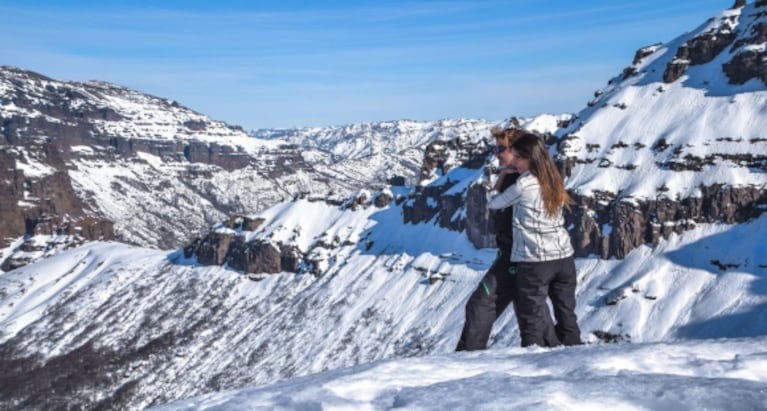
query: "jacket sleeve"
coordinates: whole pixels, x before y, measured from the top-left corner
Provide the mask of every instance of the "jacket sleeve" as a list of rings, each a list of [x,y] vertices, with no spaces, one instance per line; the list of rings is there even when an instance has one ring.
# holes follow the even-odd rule
[[[502,209],[510,206],[516,203],[520,200],[522,194],[520,189],[517,184],[513,184],[504,191],[494,195],[489,199],[488,204],[488,208],[493,209]]]

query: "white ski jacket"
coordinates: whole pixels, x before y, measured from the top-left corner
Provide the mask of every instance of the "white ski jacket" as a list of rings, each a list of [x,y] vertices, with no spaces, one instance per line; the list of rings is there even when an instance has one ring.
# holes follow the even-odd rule
[[[572,256],[574,253],[569,234],[564,227],[564,219],[560,210],[554,218],[548,215],[543,202],[538,179],[528,171],[520,175],[516,183],[502,192],[491,196],[487,206],[492,209],[499,209],[513,206],[512,227],[513,244],[510,258],[512,262],[535,262],[556,260]]]

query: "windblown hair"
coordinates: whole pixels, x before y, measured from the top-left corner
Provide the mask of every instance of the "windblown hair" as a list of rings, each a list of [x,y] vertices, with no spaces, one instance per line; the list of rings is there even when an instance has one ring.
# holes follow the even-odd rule
[[[493,137],[502,141],[504,146],[510,147],[514,140],[518,137],[525,134],[529,134],[529,132],[521,128],[515,127],[501,128],[503,127],[496,126],[491,129],[490,132]]]
[[[521,158],[528,159],[530,163],[529,171],[538,179],[541,189],[542,198],[547,212],[550,216],[554,216],[564,207],[569,208],[572,200],[565,189],[562,177],[548,152],[548,149],[542,138],[534,134],[527,133],[516,138],[511,146]]]

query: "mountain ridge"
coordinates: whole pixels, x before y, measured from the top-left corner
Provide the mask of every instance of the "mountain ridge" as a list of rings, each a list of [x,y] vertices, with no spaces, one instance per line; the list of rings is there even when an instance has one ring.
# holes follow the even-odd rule
[[[424,142],[467,136],[480,140],[494,123],[485,120],[449,119],[433,122],[394,121],[294,131],[292,139],[269,138],[270,132],[262,129],[257,139],[235,126],[229,126],[188,109],[171,100],[155,97],[104,82],[61,82],[26,70],[5,66],[0,71],[0,108],[3,163],[12,167],[3,169],[1,218],[8,223],[0,227],[0,247],[3,251],[3,270],[21,266],[36,259],[93,239],[114,239],[138,245],[170,249],[178,247],[216,223],[235,215],[259,211],[282,201],[305,195],[342,199],[362,189],[378,189],[392,181],[413,184],[419,179]],[[338,131],[366,142],[359,153],[350,149],[345,139],[329,137]],[[324,148],[313,143],[320,140],[326,141]],[[388,133],[391,128],[403,130],[397,134]]]
[[[325,187],[289,198],[259,210],[257,206],[236,217],[220,218],[199,244],[213,235],[237,245],[235,257],[246,257],[259,247],[281,247],[263,252],[266,257],[295,263],[275,273],[230,264],[222,247],[206,260],[200,251],[144,249],[117,243],[91,242],[0,274],[0,358],[4,404],[44,409],[65,406],[141,409],[182,398],[264,384],[375,361],[452,352],[464,318],[463,305],[496,255],[486,233],[485,186],[497,167],[486,140],[435,140],[422,150],[407,184],[349,190],[352,196],[326,196]],[[708,95],[690,84],[725,82],[724,59],[680,68],[676,56],[684,43],[704,44],[710,26],[730,27],[732,45],[749,48],[767,18],[765,0],[729,10],[664,46],[646,48],[634,67],[611,80],[591,104],[551,134],[543,133],[577,203],[566,220],[578,252],[577,312],[587,343],[642,343],[744,338],[747,346],[759,345],[767,333],[767,264],[760,239],[765,237],[765,167],[760,157],[767,146],[762,139],[766,86],[756,77],[731,97]],[[490,350],[519,344],[516,321],[509,311],[495,322]],[[140,167],[159,167],[160,156],[137,149]],[[90,175],[108,174],[109,164],[93,162]],[[343,173],[327,168],[329,178],[359,170],[361,159]],[[139,179],[114,179],[126,193]],[[189,172],[214,174],[203,162]],[[295,147],[277,148],[289,152],[283,165],[291,165]],[[660,75],[668,69],[679,77],[668,83]],[[334,160],[332,153],[322,152],[320,158]],[[706,115],[689,116],[696,107]],[[283,255],[282,249],[294,250],[296,255]],[[365,148],[350,152],[367,155]]]

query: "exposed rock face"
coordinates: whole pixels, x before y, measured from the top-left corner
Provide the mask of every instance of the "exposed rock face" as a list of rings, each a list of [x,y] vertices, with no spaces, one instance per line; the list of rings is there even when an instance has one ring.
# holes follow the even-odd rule
[[[723,64],[723,70],[733,84],[743,84],[751,79],[756,78],[767,84],[767,50],[749,49],[748,45],[764,44],[767,40],[767,23],[759,22],[748,28],[749,37],[743,38],[734,43],[730,51],[736,55],[733,58],[730,62]]]
[[[12,239],[27,235],[25,243],[21,245],[22,251],[29,252],[43,249],[45,245],[36,245],[31,236],[66,236],[71,247],[87,241],[114,239],[114,229],[111,221],[93,215],[88,208],[75,194],[65,170],[58,151],[44,144],[36,154],[49,159],[48,163],[51,167],[47,175],[27,177],[17,163],[17,152],[10,148],[0,148],[0,163],[4,165],[0,169],[0,218],[3,222],[0,226],[0,246],[6,246]],[[5,271],[24,265],[29,261],[26,256],[6,259],[0,268]]]
[[[471,142],[459,137],[446,141],[435,141],[427,145],[422,163],[420,179],[421,181],[430,179],[435,173],[438,175],[444,175],[452,168],[459,164],[469,168],[479,168],[485,160],[482,154],[487,152],[487,144],[483,142]]]
[[[571,238],[576,256],[584,256],[605,250],[609,250],[609,237],[605,240],[600,226],[592,215],[591,209],[581,204],[571,207],[572,213],[570,219],[573,224],[573,228],[571,231]],[[607,258],[600,253],[599,255],[604,258]],[[582,199],[586,201],[591,199]]]
[[[702,65],[711,61],[729,45],[735,40],[736,36],[729,28],[724,28],[719,30],[709,32],[693,38],[678,48],[674,59],[668,64],[663,78],[664,82],[669,83],[674,82],[683,75],[688,66]]]
[[[767,85],[767,51],[762,47],[755,49],[748,47],[754,45],[763,45],[767,39],[767,24],[763,22],[757,22],[739,29],[750,34],[737,40],[738,34],[732,29],[737,23],[733,18],[715,29],[692,38],[678,48],[674,58],[667,65],[663,75],[664,82],[671,83],[680,78],[686,71],[688,67],[705,64],[710,62],[729,46],[729,51],[733,56],[730,60],[722,64],[722,70],[729,79],[731,84],[743,84],[752,79],[758,79]],[[745,1],[736,1],[731,9],[740,9],[746,5]],[[624,70],[624,77],[635,74],[637,70],[632,67]],[[639,49],[635,57],[634,66],[644,57]],[[758,9],[766,4],[762,1],[758,1],[753,5]]]
[[[466,205],[466,192],[449,194],[444,194],[458,182],[446,178],[425,186],[419,185],[417,193],[403,206],[403,222],[415,224],[430,220],[439,214],[439,225],[453,230],[460,231],[466,228],[466,217],[459,215]],[[429,145],[425,151],[421,171],[421,181],[432,179],[435,175],[444,176],[455,167],[478,169],[482,167],[486,161],[490,144],[486,141],[471,143],[459,137],[448,141],[435,142]]]
[[[660,183],[654,194],[643,193],[640,200],[624,193],[611,193],[594,187],[590,187],[590,197],[571,193],[577,204],[565,215],[578,256],[594,254],[604,258],[623,258],[633,249],[643,244],[653,245],[673,234],[692,229],[699,224],[716,222],[741,223],[760,215],[765,209],[765,191],[761,177],[767,170],[767,157],[764,153],[764,139],[759,128],[733,126],[732,135],[725,134],[696,138],[695,133],[672,135],[669,126],[655,125],[660,134],[635,137],[628,145],[620,141],[606,148],[588,139],[612,141],[619,129],[609,126],[602,128],[592,124],[589,133],[578,129],[590,119],[586,116],[562,132],[556,157],[561,174],[572,178],[577,167],[583,175],[593,176],[592,172],[581,172],[595,166],[606,170],[634,170],[640,166],[644,173],[660,172],[674,179],[673,174],[708,176],[721,170],[745,170],[746,174],[755,178],[737,178],[723,186],[720,179],[702,177],[707,183],[691,187],[685,183],[685,194],[667,195],[668,187]],[[668,99],[667,86],[647,84],[661,80],[667,83],[674,82],[686,73],[689,66],[707,66],[682,86],[682,93],[724,80],[732,84],[742,84],[756,79],[763,84],[754,83],[756,105],[763,103],[763,87],[767,82],[767,59],[764,53],[767,29],[762,17],[767,15],[766,1],[757,1],[752,6],[737,0],[732,8],[738,11],[725,13],[709,20],[701,32],[690,35],[676,49],[664,50],[653,59],[645,59],[664,47],[660,43],[637,50],[632,64],[619,77],[610,81],[607,88],[598,91],[589,106],[601,105],[597,110],[609,110],[617,100],[626,96],[621,90],[653,87],[652,99],[633,101],[635,105],[655,104],[654,99]],[[654,123],[654,119],[641,114],[620,127],[641,129],[643,121]],[[697,114],[693,110],[671,118],[683,123],[688,116]],[[718,124],[702,125],[708,131],[717,128]],[[700,104],[714,104],[719,100],[713,98]],[[727,104],[734,104],[737,94]],[[715,92],[706,94],[718,97]]]
[[[238,215],[234,215],[222,224],[214,227],[207,234],[194,238],[183,249],[185,258],[196,258],[198,263],[205,265],[227,265],[232,268],[250,274],[274,274],[284,272],[306,272],[318,276],[322,274],[321,266],[325,263],[324,256],[334,249],[344,246],[356,246],[351,241],[343,241],[337,237],[331,239],[325,238],[317,238],[310,244],[309,249],[303,251],[295,245],[251,236],[265,221],[264,219]],[[383,208],[391,205],[392,195],[388,190],[372,194],[364,191],[343,201],[321,198],[309,198],[300,195],[294,200],[305,199],[311,202],[323,202],[327,205],[354,212],[367,209],[372,206]]]
[[[7,239],[16,238],[24,234],[26,229],[23,211],[18,203],[24,198],[23,188],[24,180],[23,170],[17,169],[15,157],[10,154],[8,150],[0,149],[0,179],[0,220],[2,223],[0,226],[0,239]]]
[[[381,194],[377,195],[373,201],[374,206],[378,208],[382,208],[386,206],[391,202],[392,198],[392,197],[391,193],[379,193]]]
[[[676,59],[670,62],[669,62],[663,75],[663,81],[666,83],[671,83],[675,81],[681,77],[689,66],[689,61],[681,59]]]
[[[723,69],[733,84],[743,84],[752,79],[757,78],[767,84],[767,66],[764,64],[767,59],[767,53],[748,50],[737,54],[730,62],[723,65]]]
[[[233,268],[249,273],[278,273],[282,271],[290,271],[287,266],[283,270],[282,263],[282,250],[269,243],[260,241],[244,242],[242,237],[235,237],[227,254],[226,262]],[[297,267],[289,267],[294,269]]]
[[[763,187],[749,186],[738,187],[717,184],[698,187],[699,196],[684,198],[670,198],[664,195],[664,187],[659,187],[656,200],[641,200],[619,197],[615,193],[597,192],[591,197],[572,194],[576,204],[571,211],[565,213],[568,226],[572,226],[571,235],[578,257],[593,254],[606,258],[623,258],[633,249],[644,244],[656,245],[661,238],[667,238],[671,235],[695,228],[696,224],[719,222],[730,224],[741,223],[757,217],[767,209],[767,192]],[[665,161],[656,161],[657,166],[680,172],[691,171],[700,172],[706,167],[715,167],[726,161],[731,167],[735,166],[763,172],[767,170],[767,157],[754,154],[724,154],[710,153],[703,158],[683,153],[682,146],[676,146]],[[563,154],[569,146],[560,142],[557,162],[563,175],[568,176],[577,164],[589,164],[587,161]],[[673,146],[661,138],[650,148],[657,154],[664,153]],[[750,144],[763,144],[762,139],[754,139]],[[722,138],[718,141],[731,142],[729,138]]]
[[[636,65],[640,63],[644,58],[650,55],[655,52],[658,48],[662,46],[662,43],[656,43],[649,46],[643,47],[637,50],[634,57],[632,61],[632,65]]]
[[[114,148],[114,156],[131,156],[140,151],[175,160],[183,158],[190,162],[213,164],[228,170],[241,168],[250,160],[241,148],[191,139],[185,140],[170,140],[143,136],[139,139],[134,138],[134,133],[126,131],[125,135],[116,134],[102,124],[118,123],[127,118],[110,107],[104,107],[98,98],[103,96],[137,94],[127,89],[105,83],[71,83],[59,82],[36,73],[3,66],[3,80],[17,89],[4,95],[0,103],[23,110],[8,111],[10,115],[4,116],[2,134],[5,144],[26,146],[35,136],[47,136],[46,147],[60,151],[63,160],[70,160],[71,146],[90,145]],[[176,132],[190,136],[203,131],[212,126],[201,116],[195,119],[183,120]],[[158,109],[170,112],[181,109],[177,103],[159,99],[153,99]],[[28,113],[40,113],[33,117],[22,115],[22,111]],[[232,134],[243,130],[231,126]]]
[[[234,215],[223,224],[226,230],[213,229],[206,236],[195,238],[184,249],[185,258],[197,257],[198,263],[205,265],[221,265],[226,264],[235,269],[248,273],[265,273],[272,274],[285,271],[297,272],[302,258],[301,253],[294,247],[284,247],[259,240],[249,242],[245,240],[243,232],[252,232],[260,227],[264,220],[259,218],[254,219],[246,216]]]
[[[730,44],[735,40],[736,36],[733,32],[726,30],[714,31],[692,39],[684,46],[680,47],[677,52],[677,58],[689,60],[691,65],[700,65],[705,64],[711,61]]]
[[[103,82],[65,82],[4,65],[0,69],[0,140],[4,169],[0,189],[4,194],[0,207],[3,223],[0,232],[0,250],[22,236],[34,236],[35,231],[25,221],[25,211],[43,201],[31,194],[30,187],[56,196],[56,207],[41,206],[47,216],[82,206],[81,216],[112,222],[112,234],[103,237],[141,246],[168,249],[177,248],[229,215],[256,212],[298,196],[322,197],[331,202],[363,189],[379,190],[388,184],[400,186],[417,182],[423,147],[430,142],[487,130],[493,124],[484,120],[446,119],[435,122],[393,121],[337,127],[257,131],[257,139],[240,128],[216,121],[171,101]],[[392,198],[384,195],[373,198],[376,207],[384,207]],[[30,212],[32,221],[43,212]],[[84,228],[83,232],[95,233],[101,230]],[[61,183],[61,188],[40,186]],[[80,217],[70,214],[67,221]],[[445,157],[444,164],[454,160]]]
[[[667,238],[671,235],[695,228],[696,224],[719,222],[730,224],[745,222],[758,216],[767,209],[767,193],[762,186],[726,186],[716,184],[698,187],[698,195],[686,198],[670,198],[664,194],[666,187],[658,187],[657,197],[653,200],[640,200],[629,198],[622,198],[614,193],[606,192],[597,192],[591,197],[571,193],[576,205],[565,214],[567,225],[572,227],[571,234],[577,256],[596,254],[603,258],[623,258],[633,249],[643,244],[656,245],[661,238]],[[761,172],[767,171],[767,157],[756,154],[709,153],[704,158],[684,153],[683,146],[674,146],[660,138],[651,148],[656,155],[669,154],[664,161],[655,161],[656,166],[677,172],[702,172],[706,167],[710,169],[724,162],[730,167],[739,167]],[[589,164],[588,160],[566,155],[569,146],[560,142],[557,162],[563,175],[570,176],[573,168],[579,164]],[[753,139],[750,144],[763,144],[762,139]],[[717,141],[731,142],[731,138],[721,138]],[[620,167],[608,163],[605,168]]]
[[[736,41],[735,41],[730,49],[730,53],[734,54],[732,60],[722,65],[722,68],[732,84],[743,84],[752,79],[760,79],[763,83],[767,84],[767,53],[762,46],[761,51],[758,47],[754,48],[749,46],[764,44],[767,40],[767,23],[760,21],[755,21],[743,29],[746,34]],[[754,4],[756,8],[767,6],[767,2],[759,1]],[[767,14],[767,11],[761,9],[758,13],[763,15]],[[733,8],[743,7],[745,5],[739,5],[737,2]]]
[[[235,269],[248,273],[271,274],[283,272],[298,272],[299,265],[303,257],[300,252],[293,247],[284,247],[259,240],[247,242],[242,236],[229,232],[211,232],[207,236],[195,239],[183,249],[186,258],[196,257],[199,263],[205,265],[221,265],[226,264]]]
[[[566,226],[570,227],[571,236],[577,256],[597,255],[603,258],[623,258],[632,250],[642,245],[657,245],[660,239],[695,228],[697,224],[721,221],[730,224],[745,222],[758,216],[767,209],[767,191],[757,187],[734,187],[713,186],[700,188],[701,197],[674,200],[662,197],[652,201],[631,201],[619,200],[611,193],[599,193],[594,197],[586,197],[571,193],[575,203],[570,210],[565,211]],[[465,200],[466,216],[457,220],[451,219],[455,214],[455,210],[446,199],[454,196],[436,196],[433,190],[424,190],[412,203],[412,207],[406,207],[411,216],[415,215],[438,216],[435,221],[441,226],[453,230],[464,230],[473,244],[478,247],[495,247],[493,230],[492,215],[486,208],[486,188],[478,183],[468,188]],[[430,208],[424,198],[438,199],[443,204],[448,204],[445,208]]]
[[[465,224],[466,234],[469,239],[476,247],[481,248],[496,247],[494,231],[493,232],[494,223],[492,219],[492,214],[487,207],[487,191],[486,187],[480,184],[475,184],[468,187],[466,198],[466,217]]]
[[[767,191],[756,187],[731,187],[714,186],[701,188],[702,197],[674,200],[666,198],[650,201],[617,201],[607,194],[599,198],[573,196],[577,205],[572,213],[565,213],[568,225],[572,224],[574,228],[571,232],[577,256],[593,254],[606,258],[614,257],[623,258],[633,249],[645,244],[657,245],[660,239],[695,228],[697,224],[703,223],[724,222],[728,224],[741,223],[757,217],[767,209]]]
[[[416,224],[422,222],[428,221],[435,217],[440,212],[441,204],[441,195],[446,191],[454,184],[447,181],[444,185],[438,186],[428,186],[424,187],[409,200],[403,208],[403,221],[406,223]]]
[[[263,224],[265,220],[261,218],[253,218],[246,216],[238,215],[234,215],[227,220],[224,224],[227,228],[238,230],[247,231],[254,231]]]
[[[188,258],[195,255],[200,263],[204,265],[221,265],[226,262],[228,253],[233,236],[228,233],[223,233],[213,232],[204,238],[194,240],[191,245],[185,247],[185,256]]]
[[[454,231],[465,231],[470,241],[479,248],[496,246],[493,218],[493,213],[487,209],[487,198],[488,190],[483,184],[473,183],[461,192],[453,192],[452,188],[459,181],[453,181],[448,176],[432,184],[420,188],[403,206],[403,222],[415,224],[435,219],[435,224]],[[490,143],[485,141],[481,144],[466,145],[457,140],[437,149],[427,149],[425,153],[422,177],[426,178],[436,168],[443,176],[454,168],[476,169],[485,168],[483,173],[487,178],[493,172],[492,167],[485,167],[490,157],[489,149]],[[443,164],[446,158],[462,159],[460,163]]]

